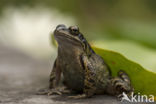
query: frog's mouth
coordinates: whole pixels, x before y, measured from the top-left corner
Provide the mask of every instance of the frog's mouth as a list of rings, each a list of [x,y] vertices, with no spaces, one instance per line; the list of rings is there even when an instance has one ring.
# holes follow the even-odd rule
[[[64,25],[58,25],[55,30],[54,32],[54,36],[58,43],[69,43],[73,44],[82,45],[82,43],[78,37],[71,34],[70,30]]]

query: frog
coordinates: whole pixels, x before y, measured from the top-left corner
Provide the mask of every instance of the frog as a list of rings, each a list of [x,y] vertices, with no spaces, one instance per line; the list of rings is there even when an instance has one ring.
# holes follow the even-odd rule
[[[116,77],[112,77],[111,70],[102,57],[96,54],[89,43],[87,41],[83,34],[81,33],[78,26],[70,26],[68,27],[63,24],[59,24],[54,31],[54,37],[58,45],[58,54],[53,66],[53,68],[50,75],[49,84],[49,90],[45,93],[49,95],[58,94],[60,95],[64,93],[72,91],[76,92],[76,95],[72,96],[68,96],[71,98],[89,98],[95,95],[107,94],[115,96],[121,96],[123,92],[124,94],[125,92],[129,96],[134,90],[133,86],[132,86],[130,78],[127,73],[126,73],[122,70],[119,71]],[[59,87],[61,82],[64,87]]]

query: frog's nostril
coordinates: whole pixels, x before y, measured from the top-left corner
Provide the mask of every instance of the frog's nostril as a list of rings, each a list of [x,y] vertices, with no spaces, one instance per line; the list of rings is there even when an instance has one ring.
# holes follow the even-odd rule
[[[62,30],[66,29],[66,26],[63,24],[59,24],[56,28],[56,30]]]

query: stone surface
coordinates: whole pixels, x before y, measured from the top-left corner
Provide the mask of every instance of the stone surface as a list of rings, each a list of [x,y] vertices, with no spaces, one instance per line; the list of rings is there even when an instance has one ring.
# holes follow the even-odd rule
[[[94,96],[93,98],[87,99],[83,99],[75,100],[67,98],[67,95],[58,96],[58,95],[49,96],[43,95],[35,95],[36,91],[42,88],[46,88],[48,85],[48,79],[51,69],[53,61],[54,60],[46,61],[40,61],[32,58],[16,50],[0,46],[0,103],[3,104],[121,104],[121,102],[116,100],[116,98],[111,96],[106,95]],[[124,102],[123,104],[129,104],[125,102]]]

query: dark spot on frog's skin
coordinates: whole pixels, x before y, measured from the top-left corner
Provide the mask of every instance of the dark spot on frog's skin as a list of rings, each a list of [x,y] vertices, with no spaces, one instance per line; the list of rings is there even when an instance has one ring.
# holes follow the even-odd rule
[[[95,76],[95,73],[90,73],[91,76]]]
[[[78,36],[81,41],[85,41],[85,40],[82,34],[78,34]]]
[[[81,54],[79,58],[80,59],[80,63],[82,66],[84,70],[85,68],[83,61],[83,58]]]
[[[115,84],[120,82],[121,84],[122,82],[122,80],[118,79],[119,80],[114,81],[113,85],[117,85]]]
[[[90,84],[91,83],[95,83],[96,82],[92,79],[89,79]]]
[[[88,70],[92,71],[90,73],[90,74],[95,75],[95,70],[92,69],[94,69],[91,65],[90,63],[90,67],[88,64],[87,66]]]

